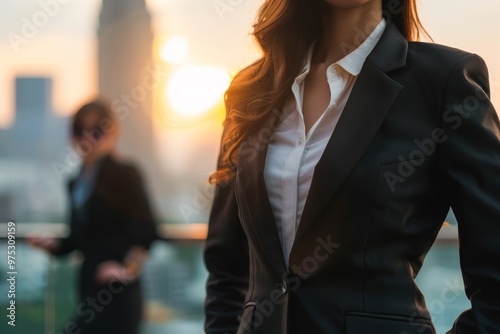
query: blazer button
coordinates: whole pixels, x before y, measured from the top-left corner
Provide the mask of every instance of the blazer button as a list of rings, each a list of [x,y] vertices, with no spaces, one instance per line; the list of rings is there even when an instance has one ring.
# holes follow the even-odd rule
[[[283,295],[285,295],[287,293],[288,289],[288,285],[286,280],[283,280],[281,286],[281,290]]]

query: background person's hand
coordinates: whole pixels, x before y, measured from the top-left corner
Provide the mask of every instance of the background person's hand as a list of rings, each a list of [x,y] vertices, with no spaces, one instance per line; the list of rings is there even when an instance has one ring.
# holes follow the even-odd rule
[[[59,247],[60,243],[58,239],[49,237],[29,236],[26,239],[26,243],[36,248],[49,252],[54,251]]]
[[[124,265],[116,261],[107,261],[102,263],[97,267],[96,272],[96,281],[100,284],[104,285],[109,283],[110,281],[115,280],[120,282],[124,284],[128,284],[136,280],[137,276],[134,275],[129,272]]]

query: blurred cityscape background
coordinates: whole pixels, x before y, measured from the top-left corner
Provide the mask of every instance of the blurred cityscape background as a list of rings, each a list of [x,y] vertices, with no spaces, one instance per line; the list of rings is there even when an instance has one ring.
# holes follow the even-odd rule
[[[206,274],[201,257],[202,233],[208,217],[213,191],[206,181],[215,166],[223,116],[222,96],[233,75],[259,55],[250,36],[252,23],[261,0],[24,0],[4,0],[0,5],[0,205],[0,224],[13,219],[28,232],[64,231],[67,215],[66,181],[79,172],[79,157],[69,144],[68,122],[71,114],[85,101],[99,94],[111,101],[123,125],[120,152],[138,163],[145,177],[160,223],[192,226],[194,242],[158,241],[153,248],[144,275],[147,304],[143,333],[202,333],[202,306]],[[62,260],[56,260],[18,242],[18,314],[16,332],[29,334],[56,333],[74,312],[76,300],[75,272],[80,260],[76,254]],[[480,54],[488,63],[494,104],[500,107],[500,23],[496,18],[500,5],[497,0],[457,1],[452,2],[420,1],[422,21],[436,42],[450,45]],[[450,327],[455,316],[468,306],[459,270],[455,221],[452,213],[417,280],[425,293],[439,333],[443,333]],[[0,262],[0,309],[7,305],[6,260]],[[0,323],[0,333],[14,332],[3,319]],[[6,243],[0,240],[0,254],[5,258]]]

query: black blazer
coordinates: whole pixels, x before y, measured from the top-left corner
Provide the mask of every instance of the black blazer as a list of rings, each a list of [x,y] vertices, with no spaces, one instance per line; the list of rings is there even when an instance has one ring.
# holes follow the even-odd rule
[[[95,185],[89,197],[80,210],[71,205],[70,236],[61,240],[61,245],[55,255],[63,255],[77,249],[81,251],[84,258],[80,278],[80,292],[86,294],[92,294],[103,288],[95,284],[96,267],[103,262],[111,260],[121,262],[128,251],[135,245],[148,249],[152,241],[156,239],[156,226],[141,177],[137,169],[132,165],[121,162],[109,155],[102,158],[95,181]],[[75,179],[69,182],[70,195],[71,195]]]
[[[430,334],[435,332],[424,298],[414,281],[450,207],[454,210],[459,226],[461,264],[467,294],[473,306],[459,316],[449,333],[466,334],[499,334],[500,325],[500,126],[497,114],[490,102],[487,69],[482,59],[476,55],[435,44],[407,42],[393,24],[389,24],[376,47],[366,60],[337,126],[316,168],[290,257],[290,269],[286,268],[263,176],[267,145],[265,140],[258,145],[243,144],[240,151],[238,172],[231,182],[219,186],[211,214],[204,256],[210,274],[207,285],[205,331],[210,334],[239,333],[283,334],[287,333],[406,334]],[[267,131],[265,127],[252,136],[263,139]],[[272,116],[268,125],[276,121]]]

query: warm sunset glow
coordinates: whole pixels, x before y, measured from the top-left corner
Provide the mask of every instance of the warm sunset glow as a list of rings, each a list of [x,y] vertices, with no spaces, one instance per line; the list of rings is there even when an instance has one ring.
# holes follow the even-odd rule
[[[187,40],[181,36],[173,36],[168,39],[163,46],[160,51],[160,56],[162,60],[168,63],[173,64],[178,64],[184,61],[187,57],[188,53],[188,49],[189,49]]]
[[[169,103],[179,115],[191,117],[198,116],[208,111],[220,101],[230,82],[230,77],[227,71],[223,68],[212,66],[184,66],[174,71],[166,88],[166,92]]]

